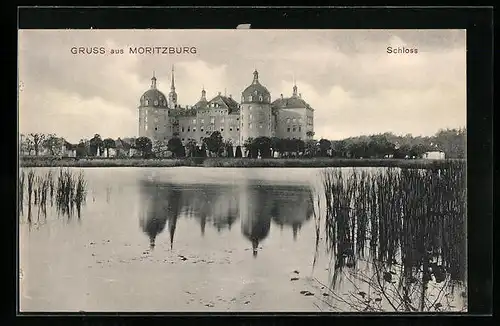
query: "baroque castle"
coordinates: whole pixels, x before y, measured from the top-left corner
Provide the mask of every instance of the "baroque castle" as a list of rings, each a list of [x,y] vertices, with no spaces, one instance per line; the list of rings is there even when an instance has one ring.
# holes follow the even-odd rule
[[[140,97],[139,114],[139,137],[147,137],[153,140],[161,140],[166,141],[173,137],[179,137],[184,145],[190,138],[200,144],[204,137],[208,137],[215,131],[219,131],[225,141],[231,141],[234,146],[243,145],[248,138],[255,138],[263,136],[306,140],[312,138],[313,134],[314,109],[302,99],[302,95],[297,92],[297,86],[293,85],[293,91],[290,97],[281,96],[273,101],[267,88],[260,83],[258,70],[253,71],[253,82],[242,92],[239,104],[231,95],[226,96],[219,93],[208,101],[204,86],[199,101],[191,106],[179,106],[175,85],[174,69],[172,66],[171,85],[170,91],[166,97],[157,87],[157,80],[154,74],[151,80],[151,87]]]

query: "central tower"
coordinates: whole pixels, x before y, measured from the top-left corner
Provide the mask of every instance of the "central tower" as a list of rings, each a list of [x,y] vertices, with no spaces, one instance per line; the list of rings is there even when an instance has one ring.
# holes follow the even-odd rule
[[[268,137],[272,137],[273,133],[272,131],[271,104],[270,105],[271,97],[270,92],[259,82],[259,74],[256,69],[253,74],[253,81],[242,93],[241,101],[240,118],[241,124],[240,141],[242,145],[249,138],[255,138],[264,136]]]
[[[172,65],[171,80],[171,89],[169,95],[168,94],[169,99],[169,103],[168,103],[170,108],[176,108],[177,104],[178,104],[177,99],[177,94],[175,88],[174,66],[175,65]]]

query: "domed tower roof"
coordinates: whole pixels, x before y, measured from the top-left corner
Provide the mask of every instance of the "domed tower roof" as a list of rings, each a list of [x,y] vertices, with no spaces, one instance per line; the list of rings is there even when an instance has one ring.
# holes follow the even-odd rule
[[[208,102],[206,98],[206,92],[203,85],[202,89],[201,96],[200,100],[193,106],[197,109],[206,109],[208,105]]]
[[[258,77],[258,72],[256,69],[253,74],[254,76],[252,84],[247,87],[242,93],[242,103],[270,103],[270,97],[271,99],[270,93],[267,88],[260,84]]]
[[[150,107],[167,108],[168,103],[167,102],[168,98],[160,91],[157,89],[156,82],[157,80],[153,71],[153,76],[151,79],[151,85],[150,89],[143,94],[140,99],[140,107]]]

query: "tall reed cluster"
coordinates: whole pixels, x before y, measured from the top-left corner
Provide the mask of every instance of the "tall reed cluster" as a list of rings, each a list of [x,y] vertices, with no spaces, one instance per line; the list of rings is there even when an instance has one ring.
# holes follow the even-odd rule
[[[37,206],[37,218],[40,219],[40,214],[46,217],[48,202],[52,207],[55,201],[58,212],[71,216],[75,208],[80,218],[81,205],[86,201],[86,190],[87,184],[83,172],[77,174],[68,169],[64,170],[61,168],[56,179],[51,169],[47,173],[36,175],[34,170],[20,171],[19,180],[19,197],[20,213],[24,214],[25,199],[25,190],[27,194],[27,203],[28,210],[27,219],[30,224],[32,220],[32,207]]]
[[[465,163],[461,161],[452,161],[446,166],[439,169],[388,169],[371,172],[354,169],[350,172],[334,169],[325,170],[323,174],[323,183],[326,202],[325,227],[327,250],[334,253],[335,261],[334,283],[339,271],[344,267],[354,267],[357,262],[367,256],[372,261],[382,265],[389,269],[394,266],[401,266],[400,285],[411,283],[418,277],[425,283],[433,278],[438,284],[448,277],[455,282],[464,282],[466,275],[466,186]],[[383,278],[393,279],[389,274]]]

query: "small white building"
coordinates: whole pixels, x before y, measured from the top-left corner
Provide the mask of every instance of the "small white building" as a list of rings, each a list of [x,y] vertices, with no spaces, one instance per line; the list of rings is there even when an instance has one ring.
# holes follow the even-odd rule
[[[422,157],[425,159],[445,159],[445,153],[442,151],[431,151],[429,152],[425,152]]]

